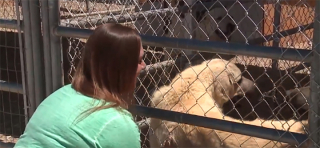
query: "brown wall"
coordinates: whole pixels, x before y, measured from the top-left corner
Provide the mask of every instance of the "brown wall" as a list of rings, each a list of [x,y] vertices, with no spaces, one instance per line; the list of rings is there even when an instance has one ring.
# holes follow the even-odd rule
[[[313,8],[309,7],[299,7],[287,5],[282,5],[281,16],[280,31],[285,31],[283,30],[291,29],[297,27],[301,25],[305,25],[313,22],[314,18],[314,13]],[[312,41],[313,29],[310,29],[310,30],[298,33],[285,37],[280,40],[280,46],[283,47],[287,47],[288,43],[294,45],[292,46],[296,46],[302,43],[304,43]],[[270,35],[273,31],[274,6],[271,4],[266,4],[264,7],[265,11],[264,20],[263,34],[266,35]],[[265,45],[269,46],[272,45],[272,42],[269,42]],[[302,46],[298,47],[295,48],[303,48]]]

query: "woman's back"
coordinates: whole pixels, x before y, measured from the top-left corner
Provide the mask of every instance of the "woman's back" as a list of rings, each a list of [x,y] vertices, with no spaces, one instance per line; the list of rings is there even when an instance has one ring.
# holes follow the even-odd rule
[[[92,104],[97,105],[98,100],[85,96],[75,91],[70,84],[61,88],[46,98],[39,106],[31,118],[24,133],[14,147],[19,148],[26,147],[30,148],[41,147],[52,147],[56,148],[60,147],[77,148],[102,148],[110,147],[115,148],[117,147],[122,148],[126,147],[135,148],[141,147],[139,142],[140,134],[137,126],[133,121],[130,113],[123,109],[121,111],[114,108],[109,108],[93,112],[88,116],[82,119],[80,115],[84,111],[93,107]]]

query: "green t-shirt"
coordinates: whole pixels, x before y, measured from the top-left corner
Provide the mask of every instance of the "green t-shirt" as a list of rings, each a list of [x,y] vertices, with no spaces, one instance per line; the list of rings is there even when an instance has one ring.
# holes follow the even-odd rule
[[[110,108],[94,112],[81,120],[79,116],[82,112],[92,106],[93,102],[98,102],[97,100],[83,95],[75,91],[70,84],[59,89],[49,96],[40,104],[28,123],[24,132],[20,137],[14,148],[92,148],[141,148],[140,141],[140,135],[139,130],[133,119],[132,115],[127,110],[120,111],[114,108]]]

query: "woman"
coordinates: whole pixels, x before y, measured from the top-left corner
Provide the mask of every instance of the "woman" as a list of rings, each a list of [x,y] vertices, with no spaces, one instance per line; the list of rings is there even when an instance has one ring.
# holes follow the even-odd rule
[[[133,99],[133,93],[135,86],[137,77],[146,64],[142,59],[144,53],[139,35],[134,29],[117,24],[106,24],[98,27],[89,38],[85,46],[82,56],[71,84],[62,87],[46,98],[39,106],[27,124],[25,131],[16,144],[14,148],[20,148],[24,147],[31,148],[37,147],[50,148],[116,148],[140,148],[140,135],[139,130],[133,119],[132,115],[126,110],[129,104]]]

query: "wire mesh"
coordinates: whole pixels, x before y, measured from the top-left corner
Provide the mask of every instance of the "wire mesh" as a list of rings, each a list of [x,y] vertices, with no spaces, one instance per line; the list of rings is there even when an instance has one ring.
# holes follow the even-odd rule
[[[1,103],[0,108],[0,138],[1,142],[6,143],[13,143],[17,141],[17,140],[24,130],[25,126],[25,118],[26,118],[24,110],[24,99],[22,94],[18,93],[11,92],[5,91],[0,91],[0,99]],[[22,84],[22,77],[21,66],[23,63],[20,59],[20,55],[19,36],[18,38],[19,33],[18,30],[4,28],[0,28],[0,82],[3,83]],[[0,19],[12,19],[17,20],[17,12],[20,12],[20,10],[16,10],[16,5],[14,0],[4,0],[0,2]]]
[[[310,93],[310,64],[302,61],[277,60],[276,68],[272,66],[272,59],[258,57],[220,54],[167,48],[165,44],[161,47],[153,47],[144,45],[145,55],[144,60],[148,66],[144,72],[139,76],[135,93],[137,104],[204,116],[287,131],[308,134],[308,113]],[[138,0],[140,1],[89,1],[89,5],[84,1],[60,1],[61,19],[62,25],[89,29],[93,29],[98,25],[109,22],[114,22],[133,27],[142,34],[178,38],[195,39],[199,40],[265,46],[277,46],[284,52],[297,49],[312,50],[314,11],[314,4],[301,1],[296,3],[289,1],[276,4],[270,1],[266,2],[261,0],[243,2],[239,0],[229,1],[186,1],[182,0],[158,1]],[[185,146],[204,147],[208,146],[221,147],[286,147],[290,146],[297,147],[297,143],[284,143],[217,130],[201,128],[167,121],[150,119],[146,117],[136,116],[136,120],[140,123],[142,147],[150,147],[150,144],[159,144],[163,146]],[[65,78],[65,83],[70,83],[77,62],[81,57],[81,52],[86,41],[85,39],[68,38],[62,37]],[[222,87],[221,83],[230,81],[234,78],[212,75],[218,70],[205,64],[197,67],[196,65],[213,58],[229,60],[222,65],[220,73],[231,73],[225,71],[228,66],[235,64],[239,69],[236,76],[253,83],[248,92],[244,92],[244,88],[250,88],[244,82],[236,81],[232,86],[239,89],[232,94],[230,88]],[[156,94],[160,98],[160,102],[154,102]],[[221,98],[226,98],[229,100],[221,103]],[[212,87],[221,87],[221,90],[217,90]],[[219,83],[213,80],[220,79]],[[279,21],[275,19],[278,14]],[[187,9],[193,11],[183,11]],[[230,92],[227,96],[225,92]]]

